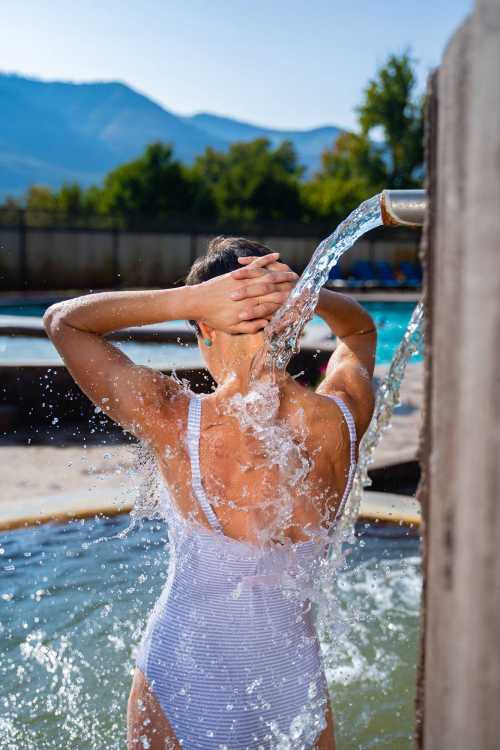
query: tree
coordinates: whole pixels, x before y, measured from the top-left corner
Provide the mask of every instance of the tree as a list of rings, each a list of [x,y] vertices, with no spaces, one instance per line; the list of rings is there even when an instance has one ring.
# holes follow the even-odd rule
[[[226,153],[209,148],[195,162],[192,172],[212,194],[219,219],[223,221],[241,221],[246,222],[291,219],[301,220],[303,212],[299,179],[304,169],[299,166],[294,148],[291,143],[286,141],[273,150],[268,139],[260,138],[252,141],[233,144]]]
[[[58,209],[56,195],[49,187],[33,185],[29,188],[25,195],[26,216],[26,220],[29,225],[36,226],[44,226],[53,224],[57,222],[57,213]]]
[[[70,221],[74,223],[78,220],[94,216],[100,212],[100,201],[101,191],[95,187],[91,187],[86,190],[82,188],[76,183],[65,183],[57,192],[48,187],[40,186],[32,186],[26,193],[24,201],[27,212],[27,220],[29,224],[38,226]]]
[[[374,79],[369,82],[364,92],[364,98],[357,110],[362,134],[368,138],[375,128],[381,129],[386,150],[387,166],[386,187],[405,188],[420,186],[423,175],[423,150],[424,98],[416,95],[416,79],[413,60],[408,52],[399,56],[391,55],[385,65],[378,70]]]
[[[407,52],[399,57],[393,54],[366,87],[361,105],[357,108],[360,128],[358,133],[342,133],[332,148],[323,152],[321,168],[303,188],[306,215],[310,218],[318,217],[336,220],[345,216],[364,200],[385,188],[407,188],[420,186],[423,175],[423,99],[415,94],[416,82],[412,59]],[[383,135],[382,141],[375,141],[373,137],[376,129]]]
[[[9,225],[10,224],[15,224],[19,222],[21,216],[20,211],[22,207],[19,199],[12,196],[7,196],[0,208],[0,218],[3,224]]]
[[[55,194],[49,187],[34,185],[29,188],[25,196],[25,203],[27,210],[37,212],[35,211],[46,212],[57,212],[57,199]]]
[[[60,213],[67,219],[74,219],[85,218],[99,214],[100,192],[98,188],[91,187],[86,190],[82,189],[77,183],[65,183],[56,195],[57,206]]]
[[[137,159],[120,166],[109,173],[105,179],[100,201],[100,208],[103,213],[119,216],[130,222],[136,222],[144,219],[150,221],[188,213],[192,203],[193,184],[180,162],[174,160],[171,146],[160,143],[153,143],[147,147],[144,153]]]
[[[303,185],[304,202],[307,207],[308,218],[339,219],[345,216],[368,196],[380,191],[385,185],[386,167],[380,149],[365,136],[347,132],[340,135],[331,150],[325,150],[322,156],[321,170],[309,181]]]

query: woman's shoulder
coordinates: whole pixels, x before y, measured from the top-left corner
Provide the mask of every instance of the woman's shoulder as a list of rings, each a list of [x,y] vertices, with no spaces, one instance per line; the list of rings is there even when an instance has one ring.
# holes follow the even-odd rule
[[[337,420],[340,424],[344,419],[342,410],[339,406],[339,399],[350,410],[350,405],[347,398],[342,394],[324,394],[298,384],[296,388],[290,389],[285,398],[289,405],[290,412],[301,414],[312,427],[317,424],[320,425],[326,421],[330,423]]]

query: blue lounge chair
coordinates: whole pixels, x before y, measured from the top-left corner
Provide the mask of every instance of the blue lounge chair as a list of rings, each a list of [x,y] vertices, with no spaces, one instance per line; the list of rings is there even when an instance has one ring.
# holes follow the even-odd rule
[[[329,285],[337,287],[342,287],[346,286],[346,281],[343,273],[339,265],[337,264],[330,270],[328,279]]]
[[[376,274],[373,265],[370,261],[363,260],[359,260],[352,265],[350,271],[350,277],[348,282],[349,286],[356,288],[371,287],[376,286]]]
[[[377,273],[377,279],[380,285],[386,288],[397,288],[401,286],[402,282],[395,278],[393,269],[387,261],[376,261],[374,264],[376,275]]]
[[[422,272],[420,264],[412,263],[406,261],[400,262],[400,269],[405,277],[405,283],[407,286],[418,287],[422,284]]]

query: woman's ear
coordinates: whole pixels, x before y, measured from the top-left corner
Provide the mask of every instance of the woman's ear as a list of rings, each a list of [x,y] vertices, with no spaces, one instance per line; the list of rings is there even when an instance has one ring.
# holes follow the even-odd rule
[[[200,328],[201,336],[202,340],[213,342],[216,335],[216,331],[202,322],[198,322],[199,330]]]

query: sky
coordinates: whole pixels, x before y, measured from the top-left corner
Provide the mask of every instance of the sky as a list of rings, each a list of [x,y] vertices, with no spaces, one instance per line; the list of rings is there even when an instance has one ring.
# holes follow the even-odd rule
[[[356,122],[355,108],[366,84],[390,53],[400,53],[409,47],[418,62],[418,83],[422,90],[429,71],[438,64],[449,37],[472,8],[474,0],[228,0],[81,0],[77,4],[66,0],[1,0],[2,18],[0,70],[50,80],[92,81],[119,80],[146,94],[174,113],[185,114],[207,111],[271,127],[306,128],[330,124],[352,129]]]

